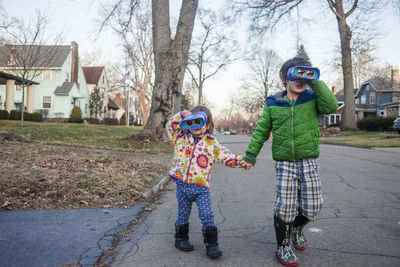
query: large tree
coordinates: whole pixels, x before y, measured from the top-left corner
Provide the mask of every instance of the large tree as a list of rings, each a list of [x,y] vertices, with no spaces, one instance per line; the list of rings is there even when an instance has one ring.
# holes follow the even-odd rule
[[[170,21],[169,0],[152,0],[152,30],[155,76],[151,104],[148,121],[145,127],[136,135],[131,137],[141,140],[143,139],[158,140],[163,139],[165,126],[170,116],[176,111],[179,104],[183,83],[184,76],[188,60],[189,51],[196,13],[198,5],[198,0],[182,0],[178,23],[174,36],[171,31]],[[129,15],[133,16],[134,11],[137,7],[138,1],[129,0],[130,4]],[[119,0],[114,6],[104,23],[108,21],[118,7],[124,0]]]
[[[345,94],[345,102],[344,117],[342,123],[343,127],[347,129],[356,129],[355,111],[354,90],[352,62],[352,52],[351,48],[352,30],[348,23],[349,17],[354,14],[353,18],[364,14],[366,10],[377,10],[389,1],[367,0],[361,1],[355,0],[348,2],[341,0],[326,0],[325,4],[319,9],[314,9],[318,11],[328,6],[331,11],[335,16],[337,21],[339,35],[340,39],[341,55],[344,88]],[[289,15],[299,7],[302,3],[307,1],[301,0],[249,0],[245,1],[235,1],[236,4],[239,4],[241,10],[250,10],[252,14],[252,25],[253,29],[262,29],[262,30],[274,28],[278,22]],[[368,20],[359,20],[358,23],[363,23],[368,22]]]

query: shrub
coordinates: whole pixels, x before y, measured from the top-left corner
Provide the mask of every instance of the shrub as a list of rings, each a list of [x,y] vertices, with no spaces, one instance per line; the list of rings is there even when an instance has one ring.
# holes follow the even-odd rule
[[[9,119],[12,120],[19,120],[21,118],[21,114],[20,111],[15,110],[11,110],[10,112]]]
[[[357,125],[360,130],[371,131],[392,131],[393,121],[394,123],[395,118],[387,117],[389,118],[368,118],[357,121]]]
[[[100,120],[95,118],[90,118],[87,120],[89,124],[100,124]]]
[[[5,120],[9,120],[9,112],[6,110],[0,110],[0,119]]]
[[[78,106],[74,106],[72,110],[71,114],[68,120],[68,122],[73,123],[83,123],[82,114],[81,110]]]
[[[33,112],[35,113],[31,113],[31,115],[32,121],[37,122],[43,122],[43,117],[41,112]]]
[[[118,125],[119,123],[117,119],[105,118],[104,117],[103,123],[107,125]]]
[[[341,130],[340,129],[339,127],[330,127],[327,129],[328,133],[333,134],[339,134]]]
[[[32,121],[32,113],[24,112],[24,120],[27,121]]]

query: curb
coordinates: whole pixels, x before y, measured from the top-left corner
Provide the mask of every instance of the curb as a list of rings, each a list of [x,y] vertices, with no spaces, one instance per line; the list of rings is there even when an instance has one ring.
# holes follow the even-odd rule
[[[153,195],[157,193],[162,189],[163,189],[165,184],[169,182],[170,177],[168,175],[164,175],[159,182],[155,185],[151,189],[147,191],[142,193],[142,195],[146,200],[150,199]]]

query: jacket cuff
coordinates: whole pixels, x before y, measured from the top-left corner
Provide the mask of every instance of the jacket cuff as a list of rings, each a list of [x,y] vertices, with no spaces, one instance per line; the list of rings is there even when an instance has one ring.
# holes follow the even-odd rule
[[[248,163],[255,164],[256,162],[256,156],[252,154],[248,153],[245,154],[247,155],[243,156],[243,160]]]

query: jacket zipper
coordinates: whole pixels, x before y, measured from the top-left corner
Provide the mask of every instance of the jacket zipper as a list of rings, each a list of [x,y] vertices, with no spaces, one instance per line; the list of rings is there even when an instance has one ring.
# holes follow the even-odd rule
[[[294,143],[294,106],[291,106],[291,125],[292,123],[291,127],[292,141],[292,154],[293,160],[295,160],[295,156]]]

